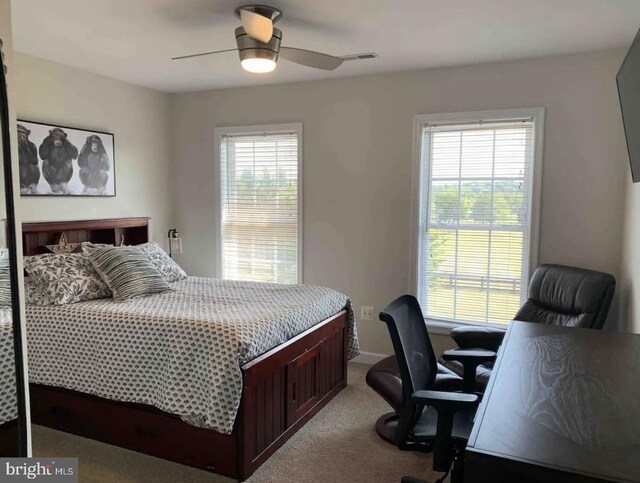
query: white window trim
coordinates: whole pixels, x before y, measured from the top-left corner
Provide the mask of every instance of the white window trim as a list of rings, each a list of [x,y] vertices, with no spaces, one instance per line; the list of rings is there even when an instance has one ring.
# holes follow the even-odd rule
[[[425,123],[461,123],[480,120],[488,121],[527,118],[532,118],[534,122],[534,167],[530,205],[531,209],[529,228],[529,262],[528,273],[522,290],[526,292],[528,288],[528,282],[533,272],[538,265],[539,253],[539,239],[544,137],[544,130],[545,108],[519,108],[512,109],[414,115],[412,189],[410,252],[411,256],[410,277],[412,285],[412,292],[417,295],[418,291],[418,269],[420,257],[420,226],[423,215],[421,199],[426,194],[422,192],[422,129]],[[505,324],[483,323],[455,322],[426,318],[427,325],[436,333],[448,334],[452,327],[469,325],[505,328]]]
[[[222,172],[221,174],[222,165],[220,157],[222,140],[224,135],[234,135],[288,132],[295,132],[298,138],[298,171],[297,175],[298,217],[298,226],[297,241],[298,245],[297,260],[297,284],[302,284],[304,279],[303,274],[303,157],[303,123],[286,123],[284,124],[273,124],[242,126],[214,127],[214,163],[215,167],[214,180],[214,187],[217,191],[214,197],[214,227],[216,243],[215,248],[215,267],[216,278],[222,278],[222,221],[223,191],[221,186]]]

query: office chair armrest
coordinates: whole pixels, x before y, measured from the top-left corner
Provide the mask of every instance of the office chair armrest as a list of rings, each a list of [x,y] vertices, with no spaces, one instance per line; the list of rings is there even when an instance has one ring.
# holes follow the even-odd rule
[[[482,349],[452,349],[444,352],[442,358],[447,361],[453,360],[462,363],[463,365],[468,364],[473,364],[474,367],[480,364],[494,361],[496,357],[496,352]]]
[[[489,327],[473,327],[458,327],[451,330],[450,335],[451,337],[461,349],[466,349],[479,348],[488,350],[497,351],[503,340],[506,333],[504,329]]]
[[[418,405],[431,406],[439,412],[454,413],[458,411],[475,409],[479,402],[479,396],[475,394],[471,394],[451,392],[424,390],[414,392],[410,400]]]
[[[399,415],[398,425],[394,435],[394,442],[400,449],[406,440],[415,423],[417,416],[422,413],[422,408],[426,406],[434,407],[438,415],[438,420],[449,427],[448,433],[450,437],[454,414],[459,411],[472,410],[476,408],[479,403],[479,396],[475,394],[426,390],[420,390],[413,393],[406,403]],[[437,431],[445,430],[443,434],[447,434],[446,428],[441,428]]]
[[[461,363],[463,367],[463,393],[474,393],[476,382],[476,370],[478,365],[494,361],[496,356],[496,352],[479,349],[471,350],[463,349],[446,350],[441,357],[446,361],[457,361]]]
[[[418,406],[431,406],[437,411],[436,432],[433,447],[433,469],[437,471],[447,471],[454,460],[454,447],[452,438],[454,422],[457,411],[474,411],[479,403],[479,396],[474,394],[457,393],[425,390],[414,392],[410,399],[410,404]],[[402,429],[407,432],[406,419],[401,418],[398,426],[403,425]]]

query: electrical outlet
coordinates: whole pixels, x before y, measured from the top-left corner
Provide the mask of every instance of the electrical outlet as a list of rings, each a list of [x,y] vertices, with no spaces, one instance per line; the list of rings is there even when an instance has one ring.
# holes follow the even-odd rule
[[[373,320],[374,318],[374,307],[372,306],[361,306],[361,319],[364,320]]]

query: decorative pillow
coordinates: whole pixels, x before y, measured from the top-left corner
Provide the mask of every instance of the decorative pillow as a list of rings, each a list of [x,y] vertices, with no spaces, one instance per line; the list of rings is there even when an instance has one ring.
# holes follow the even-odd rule
[[[9,251],[5,248],[0,248],[0,307],[11,307],[12,303],[11,298],[10,265],[9,264]]]
[[[142,251],[151,261],[158,271],[160,272],[167,282],[173,282],[185,279],[188,277],[182,268],[155,242],[150,242],[134,246]]]
[[[24,257],[24,268],[31,280],[33,293],[32,302],[37,305],[61,305],[96,299],[111,297],[111,292],[108,286],[100,277],[87,257],[80,253],[62,253],[60,254],[52,254],[29,256]],[[44,289],[45,297],[34,292]]]
[[[47,294],[47,284],[43,283],[43,281],[30,276],[25,276],[24,280],[25,298],[26,304],[33,305],[53,305]]]
[[[167,282],[145,254],[136,247],[124,246],[119,247],[103,246],[94,246],[88,243],[83,243],[82,247],[83,251],[91,261],[95,269],[112,291],[114,300],[121,301],[144,295],[159,293],[171,290]]]

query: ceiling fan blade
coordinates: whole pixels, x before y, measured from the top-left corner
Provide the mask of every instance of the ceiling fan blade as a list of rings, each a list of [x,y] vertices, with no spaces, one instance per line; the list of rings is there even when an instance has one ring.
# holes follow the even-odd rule
[[[215,54],[228,52],[237,51],[237,48],[233,48],[235,49],[230,49],[215,51],[206,52],[181,56],[171,58],[171,60],[179,60],[197,57],[211,55]]]
[[[240,10],[240,16],[242,25],[249,37],[260,42],[267,43],[271,40],[273,33],[273,24],[272,20],[268,18],[248,10]]]
[[[326,70],[333,70],[340,66],[345,61],[341,58],[318,52],[295,48],[287,47],[281,47],[279,51],[279,56],[289,61],[310,67]]]

